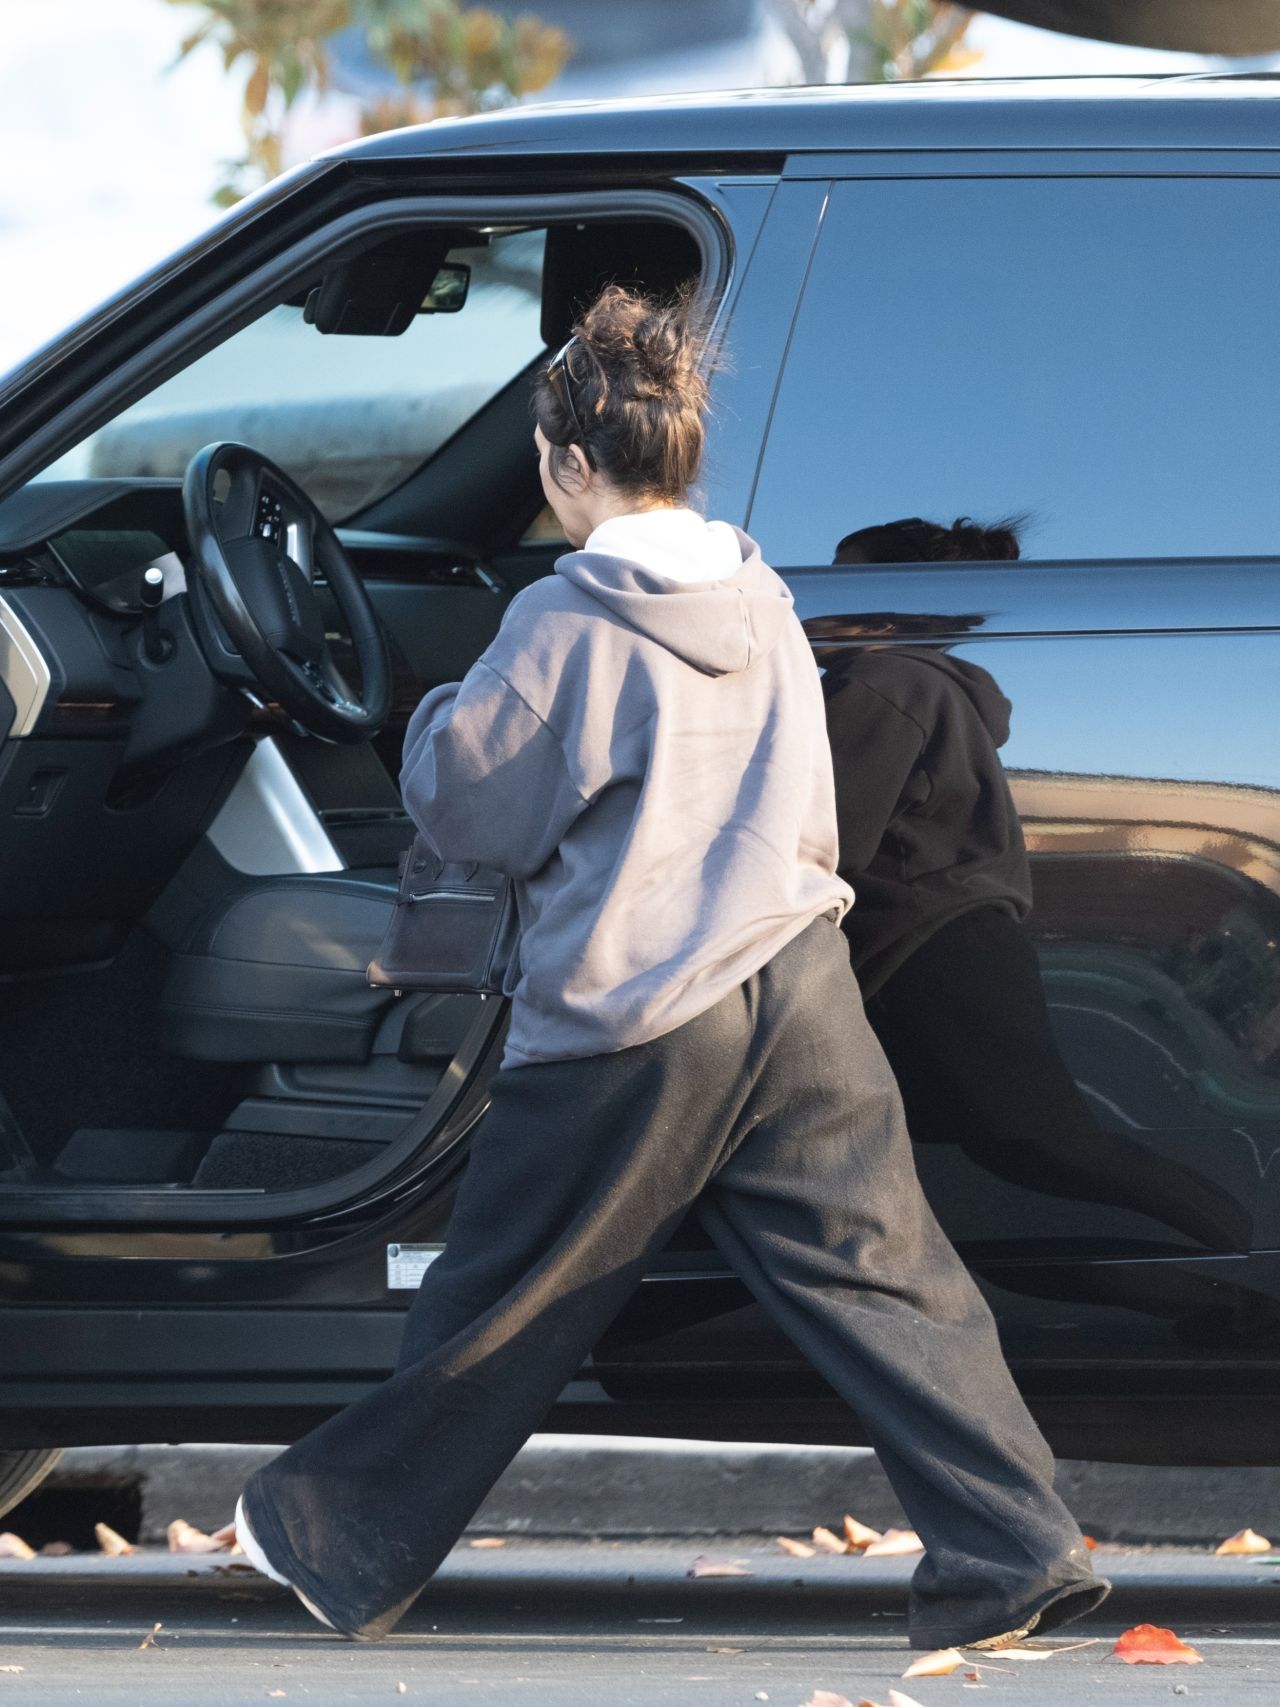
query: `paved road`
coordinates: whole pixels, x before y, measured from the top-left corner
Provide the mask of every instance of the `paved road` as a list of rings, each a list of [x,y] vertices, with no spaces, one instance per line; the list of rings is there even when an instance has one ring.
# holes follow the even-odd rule
[[[254,1575],[161,1555],[0,1565],[0,1666],[24,1669],[0,1672],[0,1707],[8,1701],[138,1707],[235,1707],[267,1700],[316,1703],[429,1702],[434,1707],[727,1707],[799,1707],[818,1688],[884,1704],[896,1685],[927,1707],[966,1702],[1002,1707],[1106,1707],[1187,1699],[1204,1707],[1274,1707],[1280,1699],[1280,1568],[1198,1554],[1101,1552],[1098,1559],[1118,1585],[1106,1610],[1078,1634],[1100,1638],[1094,1645],[1032,1663],[1002,1659],[967,1686],[963,1675],[904,1683],[903,1605],[910,1560],[787,1559],[763,1541],[735,1542],[713,1553],[748,1562],[750,1578],[686,1578],[695,1546],[511,1543],[499,1551],[458,1550],[393,1639],[379,1646],[351,1646],[324,1633],[285,1593]],[[1110,1656],[1111,1641],[1125,1625],[1143,1621],[1171,1625],[1205,1656],[1201,1666],[1131,1668]],[[159,1620],[155,1646],[142,1652],[137,1645]]]

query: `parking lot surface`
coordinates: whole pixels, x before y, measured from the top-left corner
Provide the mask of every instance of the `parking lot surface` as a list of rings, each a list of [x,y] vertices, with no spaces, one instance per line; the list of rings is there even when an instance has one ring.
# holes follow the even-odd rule
[[[1189,1552],[1102,1550],[1097,1558],[1117,1587],[1094,1621],[1046,1639],[1043,1647],[1065,1649],[1037,1662],[975,1655],[950,1676],[906,1680],[905,1593],[911,1559],[788,1558],[763,1537],[719,1545],[517,1542],[489,1550],[462,1545],[390,1641],[374,1646],[349,1644],[326,1633],[281,1589],[222,1561],[149,1553],[123,1558],[82,1556],[0,1564],[0,1699],[58,1704],[87,1701],[156,1707],[229,1707],[265,1700],[332,1703],[416,1700],[443,1707],[490,1701],[509,1707],[734,1707],[759,1702],[798,1707],[819,1690],[884,1704],[895,1687],[926,1707],[969,1701],[1007,1707],[1082,1707],[1182,1699],[1227,1707],[1280,1701],[1280,1567]],[[1110,1652],[1120,1630],[1140,1622],[1171,1626],[1203,1655],[1200,1665],[1128,1667]],[[747,1576],[689,1578],[698,1551],[719,1561],[737,1561]]]

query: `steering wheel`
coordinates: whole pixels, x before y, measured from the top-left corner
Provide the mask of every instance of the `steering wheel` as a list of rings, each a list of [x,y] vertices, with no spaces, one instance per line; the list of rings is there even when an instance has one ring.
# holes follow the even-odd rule
[[[194,455],[186,471],[182,495],[196,582],[206,594],[237,657],[210,658],[216,673],[243,686],[244,665],[262,690],[308,732],[333,742],[363,742],[378,732],[390,709],[391,671],[385,637],[365,586],[327,520],[294,480],[261,453],[234,442],[209,444]],[[351,638],[363,684],[358,698],[343,677],[329,648],[322,606],[312,579],[317,570],[324,575]]]

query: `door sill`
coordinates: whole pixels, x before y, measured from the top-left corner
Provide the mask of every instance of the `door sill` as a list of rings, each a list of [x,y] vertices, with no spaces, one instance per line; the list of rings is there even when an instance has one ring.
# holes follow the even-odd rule
[[[10,1229],[29,1226],[163,1225],[168,1228],[237,1228],[296,1221],[339,1220],[360,1214],[393,1192],[400,1193],[438,1173],[456,1151],[487,1104],[485,1089],[499,1059],[505,1035],[508,1003],[500,999],[481,1009],[434,1092],[402,1133],[369,1162],[322,1184],[288,1191],[272,1191],[266,1188],[198,1189],[188,1187],[119,1185],[0,1188],[0,1224]]]

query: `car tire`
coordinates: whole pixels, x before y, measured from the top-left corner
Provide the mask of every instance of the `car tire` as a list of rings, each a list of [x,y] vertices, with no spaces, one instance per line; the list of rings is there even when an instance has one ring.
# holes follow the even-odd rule
[[[54,1467],[61,1455],[61,1448],[0,1450],[0,1517],[4,1516],[39,1485]]]

